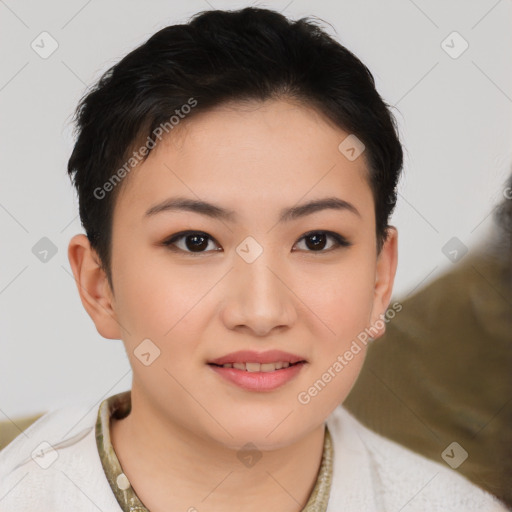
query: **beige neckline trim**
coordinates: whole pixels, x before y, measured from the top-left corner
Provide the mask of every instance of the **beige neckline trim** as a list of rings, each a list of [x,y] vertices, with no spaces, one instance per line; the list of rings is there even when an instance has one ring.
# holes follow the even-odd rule
[[[111,443],[110,434],[110,428],[111,416],[119,419],[123,418],[131,412],[131,391],[129,390],[110,397],[102,401],[99,407],[95,430],[97,448],[104,471],[111,488],[123,512],[149,512],[136,494],[124,473]],[[332,439],[326,423],[325,424],[324,449],[316,483],[305,507],[301,512],[326,512],[332,481],[332,468],[333,452]]]

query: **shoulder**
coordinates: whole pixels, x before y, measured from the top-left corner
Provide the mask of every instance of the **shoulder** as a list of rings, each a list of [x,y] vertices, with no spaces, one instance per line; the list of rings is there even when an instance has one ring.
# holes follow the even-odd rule
[[[58,512],[72,509],[82,511],[99,510],[120,512],[119,507],[105,477],[96,447],[95,426],[98,407],[87,404],[79,404],[65,407],[46,413],[18,436],[0,452],[0,511],[5,512],[26,512],[43,509]]]
[[[354,505],[364,507],[369,511],[387,510],[443,512],[468,512],[487,511],[503,512],[508,510],[498,499],[475,485],[444,463],[433,461],[367,428],[342,406],[338,406],[330,415],[327,422],[333,441],[333,477],[331,493],[333,511],[345,502],[347,494],[354,496]]]

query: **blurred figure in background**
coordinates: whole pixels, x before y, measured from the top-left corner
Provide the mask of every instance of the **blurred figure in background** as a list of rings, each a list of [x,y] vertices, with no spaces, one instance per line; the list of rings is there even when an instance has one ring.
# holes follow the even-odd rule
[[[387,325],[386,333],[371,344],[361,373],[344,405],[363,423],[373,430],[435,461],[444,461],[473,482],[499,498],[512,509],[512,173],[505,187],[502,200],[493,214],[493,228],[484,242],[471,250],[449,271],[401,303],[404,307]]]

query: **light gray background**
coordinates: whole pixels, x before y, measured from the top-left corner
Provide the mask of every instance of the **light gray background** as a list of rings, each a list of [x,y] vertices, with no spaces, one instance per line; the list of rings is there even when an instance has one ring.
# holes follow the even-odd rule
[[[78,400],[93,404],[131,386],[131,370],[121,341],[102,339],[81,304],[66,254],[70,237],[81,231],[75,194],[65,170],[72,148],[71,115],[84,91],[109,67],[163,26],[185,21],[195,12],[212,8],[234,9],[252,4],[248,2],[202,0],[182,2],[160,1],[28,1],[0,0],[0,44],[2,59],[0,73],[1,164],[0,211],[1,242],[0,283],[1,338],[0,375],[0,420],[47,410]],[[512,57],[511,0],[443,1],[286,0],[254,4],[282,11],[292,19],[314,14],[327,22],[325,28],[369,66],[383,99],[394,106],[405,151],[404,174],[399,187],[399,201],[392,223],[399,229],[399,262],[394,296],[404,298],[454,266],[441,249],[454,235],[471,250],[483,242],[492,224],[491,209],[502,200],[505,180],[511,169]],[[60,46],[51,56],[44,60],[30,46],[43,30],[49,32]],[[455,60],[440,45],[455,30],[469,43],[469,48]],[[36,258],[31,249],[45,235],[59,250],[46,264]]]

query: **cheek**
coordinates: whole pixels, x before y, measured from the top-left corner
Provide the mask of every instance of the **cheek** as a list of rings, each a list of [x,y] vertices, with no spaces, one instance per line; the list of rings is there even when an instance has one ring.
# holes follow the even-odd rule
[[[316,322],[322,324],[322,339],[327,341],[332,340],[333,345],[347,341],[357,334],[367,326],[370,317],[374,292],[375,279],[374,264],[368,256],[355,254],[339,265],[326,269],[303,282],[301,296],[305,297],[304,301],[307,306],[307,317],[317,318]]]
[[[195,362],[195,356],[203,329],[195,312],[200,310],[195,304],[204,293],[200,289],[192,287],[190,281],[174,273],[172,279],[163,277],[155,267],[131,274],[125,281],[120,292],[124,298],[121,307],[120,323],[130,332],[125,333],[123,340],[133,373],[133,379],[148,396],[157,395],[163,400],[161,407],[165,409],[164,403],[169,392],[178,397],[182,391],[178,382],[185,382],[191,368],[179,363],[183,361]],[[191,385],[186,386],[193,392],[198,392]],[[195,294],[187,294],[187,290],[195,290]]]
[[[129,258],[119,258],[117,263],[116,304],[116,310],[121,322],[128,332],[126,336],[132,338],[130,343],[137,343],[139,337],[154,339],[165,340],[165,335],[179,320],[185,313],[190,294],[188,290],[193,289],[192,283],[184,278],[182,273],[175,271],[171,273],[169,268],[162,264],[158,258],[153,257],[145,251],[131,251]]]

